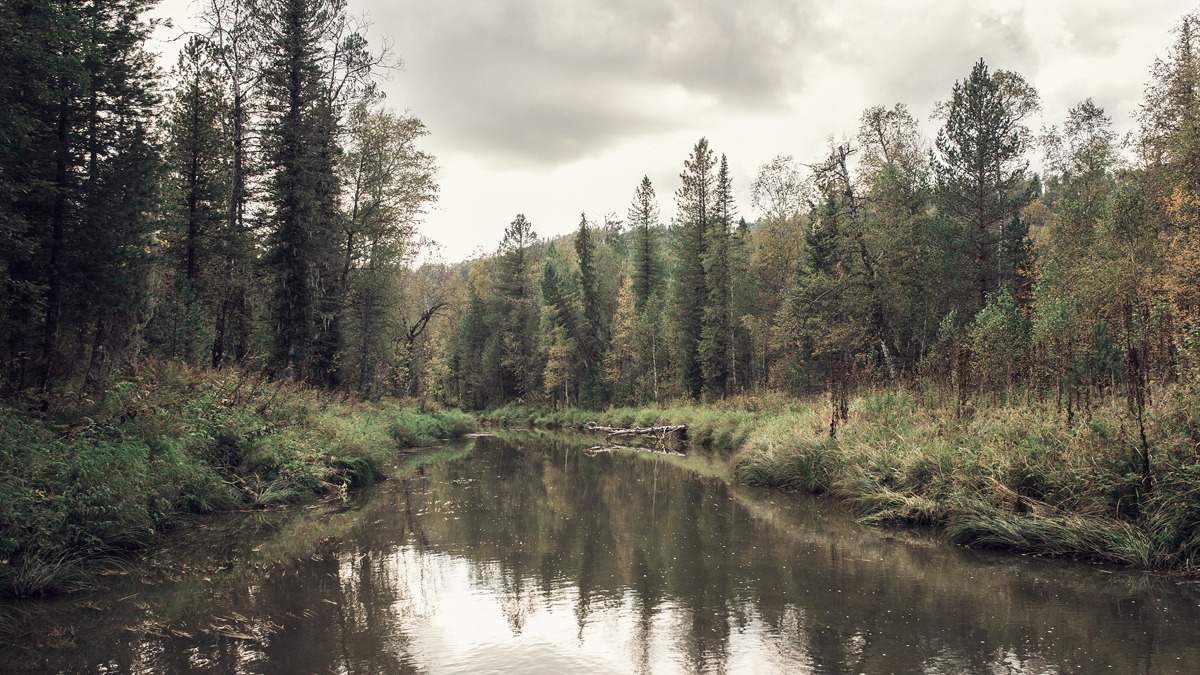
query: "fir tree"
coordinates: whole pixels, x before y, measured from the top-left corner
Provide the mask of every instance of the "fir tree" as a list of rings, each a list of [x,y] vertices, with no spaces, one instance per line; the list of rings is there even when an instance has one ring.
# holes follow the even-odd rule
[[[528,396],[537,393],[538,368],[535,363],[539,310],[533,282],[533,245],[536,241],[536,235],[524,214],[518,214],[506,230],[498,252],[498,270],[496,287],[501,320],[498,332],[502,395]]]
[[[583,308],[583,333],[580,337],[585,371],[583,383],[583,395],[587,401],[594,404],[602,402],[604,396],[601,391],[603,362],[608,340],[608,314],[601,305],[595,257],[596,245],[585,214],[581,214],[580,227],[576,233],[574,245],[578,261]]]
[[[733,363],[732,358],[733,325],[732,318],[732,287],[730,275],[730,239],[735,209],[726,157],[722,155],[716,177],[712,217],[706,230],[703,263],[706,293],[702,319],[701,337],[698,350],[705,387],[711,393],[718,396],[728,394],[730,390]]]
[[[699,346],[703,337],[704,313],[709,301],[709,291],[706,275],[708,232],[715,218],[716,197],[713,154],[706,139],[702,138],[696,144],[681,173],[682,185],[676,193],[678,214],[673,234],[674,258],[673,293],[673,308],[679,331],[680,376],[684,391],[694,398],[700,397],[704,382]]]
[[[644,176],[636,191],[628,211],[628,218],[633,231],[632,262],[632,276],[637,306],[640,310],[645,305],[651,294],[659,288],[662,282],[662,264],[658,253],[657,231],[659,214],[654,189],[648,176]]]

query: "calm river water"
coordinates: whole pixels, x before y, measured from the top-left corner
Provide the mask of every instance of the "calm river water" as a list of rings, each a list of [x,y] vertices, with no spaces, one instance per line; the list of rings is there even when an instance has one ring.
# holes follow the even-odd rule
[[[353,495],[350,503],[222,518],[176,536],[137,568],[112,576],[108,589],[69,599],[0,605],[0,619],[26,631],[16,645],[0,645],[0,672],[133,673],[692,673],[1200,673],[1200,588],[1149,575],[952,548],[921,535],[864,528],[828,501],[732,487],[721,478],[722,460],[630,453],[588,455],[581,438],[517,434],[472,439],[416,457],[384,483]]]

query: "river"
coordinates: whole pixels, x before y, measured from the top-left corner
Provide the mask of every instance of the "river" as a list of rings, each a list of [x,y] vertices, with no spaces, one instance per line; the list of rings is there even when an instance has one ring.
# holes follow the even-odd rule
[[[516,433],[474,438],[412,457],[385,482],[352,494],[347,502],[212,518],[176,534],[140,561],[115,569],[102,590],[63,598],[0,604],[0,619],[23,634],[15,644],[0,645],[0,672],[123,673],[1007,673],[1200,673],[1200,587],[1162,576],[946,546],[927,534],[862,527],[830,500],[730,486],[723,478],[723,458],[626,452],[588,454],[580,437]]]

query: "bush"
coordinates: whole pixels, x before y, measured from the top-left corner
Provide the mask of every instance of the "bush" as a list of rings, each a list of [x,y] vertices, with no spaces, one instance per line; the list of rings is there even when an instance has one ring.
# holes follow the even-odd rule
[[[142,379],[119,383],[96,402],[70,391],[56,392],[44,416],[36,417],[13,403],[0,408],[0,594],[25,595],[71,590],[85,585],[97,566],[113,555],[147,546],[162,531],[194,515],[248,506],[263,507],[333,494],[377,479],[398,446],[426,445],[439,438],[458,437],[474,429],[473,419],[458,411],[431,413],[405,409],[393,403],[342,403],[295,385],[272,383],[241,373],[199,371],[157,362],[144,370]]]

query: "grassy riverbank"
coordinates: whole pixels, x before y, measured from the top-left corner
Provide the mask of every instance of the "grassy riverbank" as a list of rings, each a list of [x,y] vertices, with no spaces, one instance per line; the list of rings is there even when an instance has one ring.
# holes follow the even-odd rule
[[[827,400],[736,399],[711,407],[687,405],[657,409],[615,409],[601,413],[575,410],[547,413],[508,407],[485,415],[485,421],[575,427],[588,421],[617,426],[686,422],[692,441],[731,452],[732,475],[741,483],[832,495],[848,503],[866,523],[934,526],[953,543],[1124,564],[1142,568],[1194,572],[1200,564],[1200,403],[1180,389],[1159,392],[1147,413],[1147,437],[1151,450],[1151,478],[1147,484],[1140,472],[1139,435],[1120,401],[1104,403],[1069,426],[1057,410],[1021,401],[976,405],[968,414],[956,415],[953,407],[911,392],[877,392],[852,399],[848,421],[839,427],[836,439],[830,439]]]
[[[682,403],[661,407],[624,407],[598,411],[575,408],[553,410],[515,405],[506,406],[483,413],[478,417],[482,423],[503,426],[524,426],[553,429],[579,429],[590,421],[604,426],[625,427],[640,427],[671,424],[687,424],[689,443],[715,449],[731,451],[743,446],[754,432],[770,421],[781,416],[811,410],[811,404],[775,394],[732,398],[705,405]]]
[[[76,392],[61,392],[36,402],[0,404],[0,594],[25,595],[76,589],[94,582],[94,573],[121,553],[150,545],[159,533],[197,514],[298,502],[338,493],[380,477],[380,467],[399,447],[427,445],[439,438],[459,437],[475,428],[473,418],[460,412],[421,412],[392,403],[348,402],[301,387],[268,382],[256,376],[186,369],[175,365],[156,364],[143,369],[137,380],[118,383],[106,395],[92,399]]]

